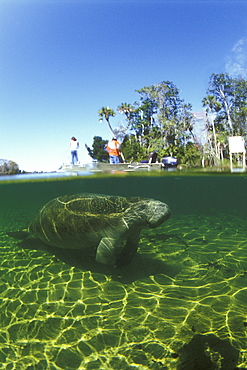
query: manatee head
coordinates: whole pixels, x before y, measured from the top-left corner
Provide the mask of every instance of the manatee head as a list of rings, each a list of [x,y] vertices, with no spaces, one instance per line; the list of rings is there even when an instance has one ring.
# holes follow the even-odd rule
[[[146,219],[147,225],[149,228],[153,228],[157,227],[170,217],[171,214],[168,205],[160,201],[156,200],[151,200],[147,203],[146,208]]]

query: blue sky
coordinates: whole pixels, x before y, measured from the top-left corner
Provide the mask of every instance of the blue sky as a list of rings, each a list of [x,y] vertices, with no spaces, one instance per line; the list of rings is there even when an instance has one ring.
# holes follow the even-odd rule
[[[80,142],[79,158],[82,163],[91,162],[83,144],[91,146],[94,136],[101,136],[105,139],[111,139],[111,134],[105,122],[99,123],[97,111],[103,106],[109,106],[114,109],[123,102],[132,103],[138,99],[137,89],[168,80],[173,82],[181,91],[181,96],[187,103],[191,103],[194,111],[201,111],[201,100],[206,95],[210,74],[227,72],[234,76],[240,75],[247,78],[247,2],[235,0],[230,1],[152,0],[0,0],[0,125],[1,129],[0,142],[0,158],[12,159],[18,163],[21,170],[31,171],[36,170],[55,170],[64,162],[70,162],[69,139],[75,135]],[[118,114],[111,122],[114,127],[124,122],[124,117]]]

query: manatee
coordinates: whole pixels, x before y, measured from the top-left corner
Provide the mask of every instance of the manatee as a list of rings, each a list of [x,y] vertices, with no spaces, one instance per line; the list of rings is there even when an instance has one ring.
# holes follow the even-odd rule
[[[66,195],[58,197],[45,204],[34,217],[27,230],[15,233],[9,233],[11,236],[23,239],[29,236],[34,236],[50,246],[68,249],[80,249],[82,252],[82,256],[92,256],[99,263],[110,265],[122,265],[130,263],[138,248],[140,233],[143,228],[155,228],[159,226],[170,217],[170,211],[168,205],[158,200],[136,197],[126,197],[96,194],[83,193],[75,195]]]

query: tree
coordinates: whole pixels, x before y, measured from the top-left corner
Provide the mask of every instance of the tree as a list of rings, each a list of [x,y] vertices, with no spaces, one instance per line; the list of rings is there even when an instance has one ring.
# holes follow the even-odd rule
[[[158,84],[148,87],[146,86],[138,91],[142,100],[151,99],[156,105],[155,119],[156,123],[159,128],[164,141],[164,146],[174,143],[176,145],[180,145],[184,139],[184,146],[186,141],[191,137],[193,132],[193,121],[192,108],[191,104],[185,104],[183,100],[180,97],[180,93],[175,84],[170,81],[164,81]]]
[[[227,141],[229,135],[238,135],[246,137],[247,135],[247,128],[246,124],[247,118],[247,81],[242,78],[232,78],[227,74],[222,73],[218,74],[213,73],[210,78],[209,84],[209,88],[207,91],[208,95],[202,101],[204,107],[207,107],[206,112],[209,124],[206,128],[209,132],[213,130],[213,143],[214,141],[213,149],[217,157],[223,159],[223,149],[227,147],[228,139]]]
[[[202,106],[206,108],[206,116],[209,121],[210,119],[209,128],[212,127],[213,135],[213,141],[214,145],[213,145],[215,152],[216,157],[219,158],[219,154],[217,149],[217,145],[216,132],[214,118],[215,112],[217,112],[221,109],[222,105],[217,101],[216,100],[214,95],[208,95],[202,99]],[[211,122],[211,126],[210,124]]]
[[[171,148],[182,146],[185,148],[186,144],[189,140],[194,139],[193,129],[194,119],[192,112],[192,108],[191,104],[186,104],[180,97],[180,93],[177,87],[171,81],[164,81],[156,85],[144,86],[142,89],[136,90],[139,94],[139,101],[132,104],[123,103],[118,107],[118,111],[126,116],[127,125],[126,136],[121,147],[124,152],[127,159],[137,160],[147,158],[150,151],[156,150],[160,153],[164,153],[164,148],[168,148],[171,153]],[[136,154],[131,150],[134,146]]]
[[[104,118],[106,120],[111,131],[113,135],[114,137],[115,135],[115,133],[110,123],[109,117],[114,117],[116,114],[114,110],[108,107],[102,107],[98,112],[100,118],[100,122],[102,122]]]
[[[0,175],[7,175],[18,174],[20,172],[19,167],[17,163],[11,160],[4,159],[0,159]]]
[[[103,140],[102,137],[98,136],[94,136],[93,140],[92,149],[85,144],[85,146],[91,158],[100,162],[104,162],[108,161],[108,153],[105,149],[105,147],[108,142],[107,140]]]
[[[195,136],[193,132],[194,126],[194,120],[191,104],[185,102],[180,96],[180,92],[176,86],[170,81],[164,81],[156,85],[145,86],[137,91],[139,95],[139,101],[132,104],[123,103],[117,107],[118,112],[125,115],[127,125],[114,130],[111,126],[109,118],[116,115],[114,110],[108,107],[104,107],[98,112],[101,120],[105,119],[113,135],[116,136],[120,133],[125,136],[121,146],[122,151],[127,160],[137,160],[146,159],[151,151],[156,150],[160,153],[167,152],[180,153],[182,156],[186,149],[186,145],[191,141],[195,141]]]
[[[129,125],[134,117],[134,113],[135,109],[133,105],[125,103],[123,103],[117,108],[119,113],[121,114],[125,114],[126,118],[126,120],[128,121]]]
[[[139,141],[140,145],[147,148],[149,145],[150,136],[152,136],[151,133],[155,125],[155,121],[154,116],[156,114],[157,110],[157,106],[156,102],[152,99],[148,98],[144,99],[141,99],[140,104],[136,103],[135,102],[136,108],[134,112],[134,119],[131,125],[131,129],[135,132],[136,139]]]
[[[137,161],[138,162],[142,160],[147,157],[147,154],[144,147],[141,146],[139,142],[134,135],[126,135],[121,145],[121,150],[123,153],[125,159],[129,162]]]
[[[247,82],[245,79],[241,78],[242,79],[234,79],[234,97],[232,111],[232,118],[234,122],[234,131],[235,135],[246,136],[247,132],[246,121],[247,123]]]
[[[213,73],[210,78],[210,83],[209,81],[210,88],[207,90],[208,94],[215,97],[216,101],[220,103],[222,109],[221,113],[223,114],[222,117],[226,122],[228,130],[229,130],[230,134],[233,134],[233,125],[231,115],[231,111],[233,103],[234,97],[234,79],[230,78],[228,74],[220,73],[222,74],[217,74]]]

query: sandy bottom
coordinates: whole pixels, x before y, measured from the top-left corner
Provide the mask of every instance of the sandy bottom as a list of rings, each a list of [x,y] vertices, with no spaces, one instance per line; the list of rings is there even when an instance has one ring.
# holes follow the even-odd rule
[[[246,221],[241,218],[222,215],[212,216],[185,215],[172,217],[158,229],[143,231],[138,254],[129,266],[118,269],[102,266],[87,260],[77,251],[63,251],[46,247],[38,241],[30,240],[22,243],[8,236],[5,232],[23,227],[25,215],[1,215],[0,247],[0,369],[37,370],[111,369],[116,370],[133,369],[137,370],[192,369],[226,369],[247,368],[247,238]]]

